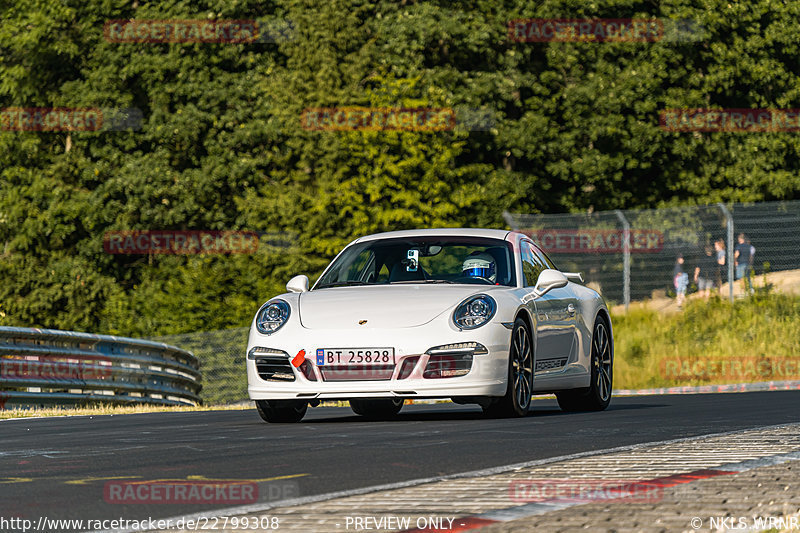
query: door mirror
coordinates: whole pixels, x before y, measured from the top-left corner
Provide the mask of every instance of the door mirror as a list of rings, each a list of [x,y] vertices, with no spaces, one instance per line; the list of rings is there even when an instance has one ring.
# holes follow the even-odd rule
[[[286,286],[287,291],[295,293],[301,293],[309,291],[309,278],[305,275],[298,275],[289,280]]]
[[[545,269],[540,273],[534,290],[536,296],[541,296],[553,289],[563,287],[567,285],[568,281],[567,277],[560,271],[553,269]]]

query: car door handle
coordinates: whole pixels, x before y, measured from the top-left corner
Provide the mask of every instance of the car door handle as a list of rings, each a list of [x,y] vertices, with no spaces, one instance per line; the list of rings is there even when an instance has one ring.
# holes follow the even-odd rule
[[[573,304],[569,304],[567,308],[567,311],[570,316],[574,316],[575,314],[575,307]]]

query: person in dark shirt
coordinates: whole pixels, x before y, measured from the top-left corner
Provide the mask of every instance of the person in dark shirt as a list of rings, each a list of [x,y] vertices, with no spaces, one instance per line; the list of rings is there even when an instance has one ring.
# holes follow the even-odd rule
[[[702,293],[705,298],[708,299],[715,284],[714,280],[718,266],[716,258],[714,257],[712,247],[707,245],[704,250],[705,254],[699,260],[694,272],[694,281],[698,287],[698,291]]]
[[[682,307],[685,297],[688,284],[688,274],[684,272],[683,268],[684,262],[684,257],[680,253],[677,257],[673,272],[673,282],[676,292],[676,303],[679,309]]]
[[[738,236],[737,243],[734,249],[734,255],[736,270],[736,281],[745,277],[745,290],[752,292],[752,284],[750,276],[750,266],[752,261],[751,252],[751,245],[747,242],[744,234],[740,233]]]

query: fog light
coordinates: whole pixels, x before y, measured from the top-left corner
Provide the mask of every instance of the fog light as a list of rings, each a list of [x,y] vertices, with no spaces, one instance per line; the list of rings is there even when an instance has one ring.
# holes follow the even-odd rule
[[[466,342],[462,343],[455,343],[438,346],[430,348],[426,353],[432,355],[448,353],[455,354],[464,354],[483,355],[488,353],[488,351],[484,345],[476,342]]]
[[[281,350],[264,347],[254,347],[248,352],[247,359],[254,359],[259,356],[284,356],[288,357],[287,353]]]

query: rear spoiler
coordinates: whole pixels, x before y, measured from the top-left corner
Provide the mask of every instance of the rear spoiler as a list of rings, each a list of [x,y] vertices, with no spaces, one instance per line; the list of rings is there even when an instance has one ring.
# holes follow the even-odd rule
[[[570,281],[578,283],[583,283],[584,281],[580,272],[562,272],[566,278]]]

